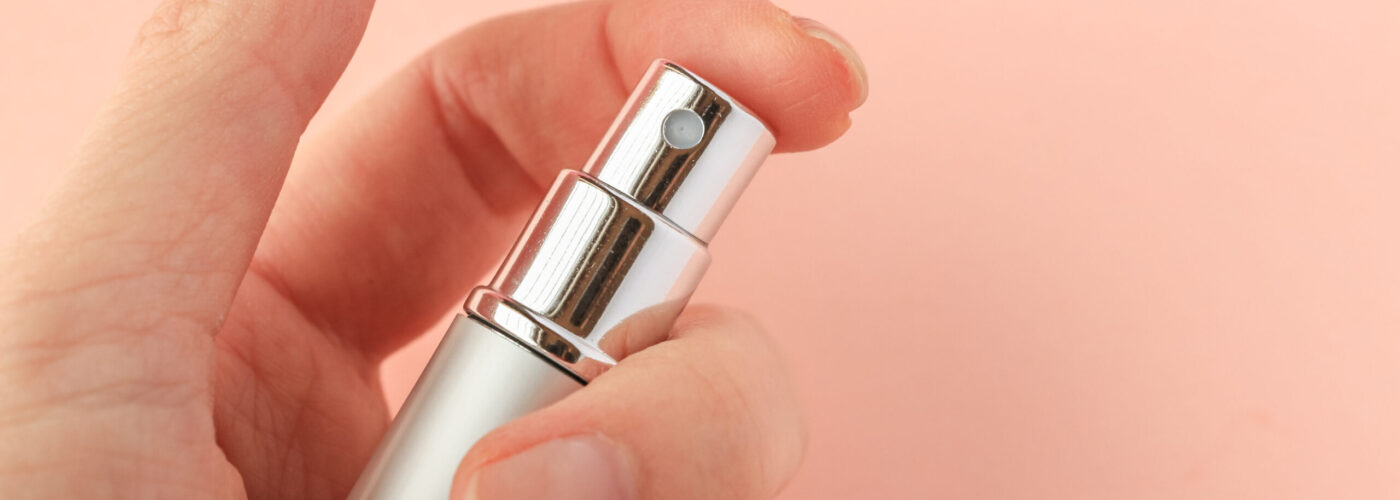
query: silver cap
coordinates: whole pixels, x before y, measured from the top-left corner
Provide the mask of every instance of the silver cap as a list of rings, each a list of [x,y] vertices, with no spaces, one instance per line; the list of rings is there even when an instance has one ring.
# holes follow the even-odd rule
[[[703,241],[710,241],[763,160],[774,147],[774,137],[762,121],[736,101],[704,80],[668,61],[656,61],[629,100],[584,171],[667,218]],[[674,138],[691,139],[686,131],[695,132],[695,145],[687,148],[676,147]]]
[[[670,62],[657,60],[648,71],[583,171],[562,171],[489,286],[476,288],[466,303],[467,312],[493,324],[585,381],[593,378],[629,354],[663,340],[709,264],[707,245],[775,143],[773,134],[753,113],[708,83]]]

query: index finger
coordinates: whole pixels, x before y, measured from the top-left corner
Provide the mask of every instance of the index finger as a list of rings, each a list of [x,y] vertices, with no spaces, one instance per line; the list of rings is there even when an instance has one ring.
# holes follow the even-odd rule
[[[469,286],[504,254],[523,217],[560,169],[582,167],[641,74],[658,56],[674,60],[745,103],[775,129],[780,150],[814,149],[837,138],[849,125],[848,113],[861,104],[864,86],[858,59],[842,50],[830,31],[794,17],[766,0],[612,0],[569,3],[507,16],[473,27],[439,45],[342,119],[302,155],[255,262],[255,269],[280,285],[317,322],[376,359],[421,332],[464,298]]]

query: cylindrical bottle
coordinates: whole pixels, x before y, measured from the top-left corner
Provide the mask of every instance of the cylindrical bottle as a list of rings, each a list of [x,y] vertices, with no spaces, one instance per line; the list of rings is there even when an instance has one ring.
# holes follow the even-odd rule
[[[446,498],[459,462],[478,439],[503,423],[557,401],[608,369],[626,355],[663,340],[709,264],[707,244],[775,143],[772,133],[753,113],[708,83],[671,62],[657,61],[648,71],[583,171],[562,171],[490,284],[474,290],[440,345],[349,497],[356,500]]]

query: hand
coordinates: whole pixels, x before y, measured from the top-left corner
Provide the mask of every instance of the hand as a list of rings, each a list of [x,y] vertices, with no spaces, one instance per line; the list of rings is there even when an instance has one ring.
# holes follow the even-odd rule
[[[428,52],[312,140],[298,146],[299,138],[353,52],[370,13],[370,0],[169,0],[142,31],[119,86],[44,214],[7,255],[0,277],[0,498],[341,498],[353,484],[389,422],[376,373],[381,360],[459,304],[475,279],[495,264],[558,169],[581,166],[651,59],[664,56],[686,65],[747,104],[776,128],[780,151],[814,149],[840,136],[865,94],[864,73],[853,52],[830,31],[759,0],[624,0],[572,3],[498,19],[469,29]],[[669,341],[632,356],[579,393],[486,436],[461,464],[454,495],[470,498],[551,498],[568,488],[570,498],[766,498],[778,491],[800,462],[804,438],[798,404],[771,345],[753,322],[731,312],[704,310],[685,315]]]

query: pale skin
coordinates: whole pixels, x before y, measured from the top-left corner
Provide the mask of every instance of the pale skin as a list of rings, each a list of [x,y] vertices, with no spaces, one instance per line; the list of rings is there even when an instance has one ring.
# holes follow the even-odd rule
[[[815,149],[841,136],[866,93],[865,72],[849,47],[827,29],[760,0],[612,0],[567,4],[509,16],[468,28],[423,54],[348,112],[303,141],[302,134],[353,53],[370,14],[369,0],[169,0],[142,29],[119,83],[40,218],[4,255],[0,275],[0,498],[343,498],[390,421],[377,374],[382,360],[459,305],[476,279],[494,266],[557,171],[581,166],[651,59],[662,56],[678,61],[746,103],[776,130],[780,152]],[[805,442],[800,405],[773,342],[750,317],[720,307],[691,307],[665,342],[632,356],[573,396],[488,434],[459,465],[453,498],[531,498],[564,490],[547,478],[519,485],[482,472],[547,443],[582,437],[617,451],[622,497],[649,499],[760,499],[773,497],[798,468]],[[548,469],[570,471],[566,460]]]

